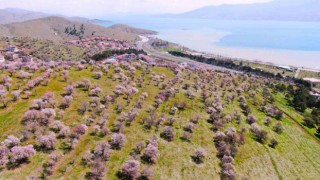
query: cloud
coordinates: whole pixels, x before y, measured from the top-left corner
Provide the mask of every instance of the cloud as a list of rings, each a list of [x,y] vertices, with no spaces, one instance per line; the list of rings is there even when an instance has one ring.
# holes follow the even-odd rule
[[[62,14],[72,16],[102,17],[107,15],[114,14],[145,14],[168,13],[179,13],[188,11],[205,6],[211,5],[230,4],[249,3],[266,2],[272,0],[0,0],[0,8],[5,8],[12,7],[57,14]]]

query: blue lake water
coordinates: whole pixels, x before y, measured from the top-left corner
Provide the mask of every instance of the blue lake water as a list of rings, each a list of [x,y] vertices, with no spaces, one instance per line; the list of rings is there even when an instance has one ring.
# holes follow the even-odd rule
[[[154,30],[159,32],[158,36],[163,39],[177,43],[197,50],[217,53],[221,52],[222,55],[229,55],[234,57],[247,58],[253,60],[260,60],[280,64],[299,66],[303,66],[311,68],[320,68],[320,23],[310,22],[295,22],[255,21],[221,21],[201,19],[185,19],[163,18],[147,18],[116,18],[112,19],[114,24],[121,23],[141,28]],[[108,23],[101,25],[108,26],[113,24]],[[272,56],[269,55],[272,51]]]

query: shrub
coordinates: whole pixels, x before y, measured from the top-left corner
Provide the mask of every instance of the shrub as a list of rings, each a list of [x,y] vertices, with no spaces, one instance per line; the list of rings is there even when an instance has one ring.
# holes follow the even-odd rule
[[[235,167],[232,165],[234,164],[228,163],[224,164],[222,167],[222,171],[221,173],[222,179],[235,180],[236,178]]]
[[[190,119],[190,122],[194,124],[198,124],[199,120],[200,120],[200,116],[196,116],[196,117]]]
[[[103,73],[101,72],[94,72],[94,76],[96,79],[100,79],[103,75]]]
[[[248,124],[250,124],[250,125],[256,122],[257,120],[257,118],[255,116],[251,115],[249,115],[247,119]]]
[[[273,148],[274,148],[278,145],[278,141],[277,141],[274,139],[273,138],[270,142],[270,146]]]
[[[195,127],[196,126],[192,123],[187,123],[185,127],[184,128],[185,131],[192,133]]]
[[[168,119],[166,123],[167,125],[172,126],[173,126],[174,122],[176,122],[176,119],[172,117],[168,118]]]
[[[65,93],[65,95],[72,95],[75,91],[75,89],[73,85],[69,85],[69,86],[64,87]]]
[[[140,176],[139,175],[140,162],[135,160],[130,160],[126,162],[125,162],[121,169],[121,176],[123,179],[132,180],[136,179]]]
[[[206,158],[207,155],[204,149],[200,148],[198,148],[195,152],[193,156],[193,160],[197,163],[202,163],[204,158]]]
[[[314,119],[311,117],[305,117],[304,121],[304,125],[310,128],[313,128],[315,123]]]
[[[232,156],[228,156],[224,155],[222,159],[221,158],[222,163],[227,164],[225,163],[229,163],[233,164],[234,162],[234,158]]]
[[[90,91],[90,93],[94,96],[98,96],[102,91],[102,89],[98,87],[95,88]]]
[[[92,180],[102,180],[106,173],[106,168],[104,162],[103,162],[100,160],[95,160],[91,169],[91,172],[88,172],[85,177],[87,178],[85,179]]]
[[[264,144],[267,140],[268,138],[268,133],[266,131],[262,130],[260,131],[256,134],[257,139],[259,142]]]
[[[82,124],[78,125],[72,130],[77,134],[75,135],[79,136],[85,134],[88,129],[88,127],[86,125]]]
[[[39,143],[40,143],[40,147],[44,148],[45,149],[50,150],[54,149],[54,148],[57,144],[58,142],[56,138],[54,133],[50,133],[49,135],[44,136],[40,136],[37,138]]]
[[[143,141],[140,142],[135,145],[134,151],[139,154],[140,154],[145,147],[146,147],[146,143]]]
[[[45,115],[47,118],[54,117],[56,116],[56,113],[54,109],[52,108],[43,108],[45,109],[41,109],[41,113]]]
[[[3,141],[3,145],[4,145],[9,148],[11,148],[20,144],[20,139],[12,135],[10,135]]]
[[[80,108],[78,110],[79,113],[83,115],[88,109],[89,107],[89,102],[82,102]]]
[[[70,134],[71,131],[69,127],[68,126],[64,126],[60,131],[58,135],[59,135],[59,137],[63,138]]]
[[[9,158],[10,163],[14,166],[18,165],[26,161],[32,156],[36,153],[36,151],[31,144],[26,146],[17,146],[13,147],[10,151],[10,160]]]
[[[113,149],[115,149],[120,150],[124,145],[126,141],[126,138],[124,134],[120,133],[116,133],[112,135],[111,138],[110,143]]]
[[[274,131],[279,134],[283,133],[284,130],[282,124],[281,123],[277,123],[274,127]]]
[[[272,119],[269,117],[267,117],[264,123],[266,126],[270,126],[272,122]]]
[[[64,109],[70,107],[71,104],[73,100],[73,97],[71,96],[65,96],[62,100],[62,102],[60,106],[63,110]]]
[[[110,157],[112,154],[111,146],[106,142],[99,142],[96,146],[93,152],[94,155],[96,159],[99,158],[100,158],[105,161],[107,161]]]
[[[184,132],[182,138],[183,140],[190,141],[192,139],[193,135],[192,133],[185,131]]]
[[[150,168],[144,168],[146,169],[142,169],[144,170],[142,171],[139,179],[144,180],[152,180],[154,177],[154,173],[152,169]]]
[[[175,135],[175,134],[174,130],[172,126],[166,126],[161,134],[161,137],[167,140],[168,141],[172,141]]]
[[[160,153],[157,146],[151,145],[153,144],[148,144],[148,146],[147,146],[143,155],[143,159],[149,163],[156,163],[157,159],[160,157]]]

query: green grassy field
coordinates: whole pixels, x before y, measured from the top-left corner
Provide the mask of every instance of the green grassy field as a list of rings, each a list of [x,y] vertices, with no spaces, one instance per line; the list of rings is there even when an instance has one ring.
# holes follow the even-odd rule
[[[303,78],[307,77],[312,78],[320,78],[320,72],[309,71],[305,70],[301,70],[299,74],[298,78]]]
[[[189,99],[182,88],[183,84],[189,83],[193,85],[201,82],[201,76],[211,80],[205,84],[205,90],[213,86],[219,87],[213,92],[218,94],[224,106],[223,113],[230,114],[241,111],[237,96],[231,103],[226,103],[226,95],[236,93],[230,87],[238,87],[232,83],[221,87],[221,83],[228,79],[230,75],[214,72],[209,73],[203,72],[193,72],[190,79],[187,71],[182,71],[182,82],[173,87],[181,90],[174,97],[160,105],[156,112],[156,116],[174,117],[178,120],[173,124],[176,135],[172,143],[160,138],[160,134],[163,130],[164,124],[159,128],[153,127],[149,130],[144,128],[143,117],[149,117],[148,108],[154,105],[155,96],[160,92],[160,87],[155,85],[153,81],[148,82],[153,73],[158,75],[165,74],[166,78],[164,82],[172,81],[175,76],[173,69],[161,67],[151,67],[151,72],[145,76],[145,81],[137,94],[131,97],[128,104],[123,95],[119,96],[114,103],[110,104],[103,112],[110,114],[108,125],[111,130],[120,114],[116,114],[116,105],[124,105],[124,112],[128,112],[138,100],[142,92],[147,92],[149,96],[145,100],[139,116],[131,125],[124,128],[127,142],[121,150],[115,150],[110,159],[105,164],[107,171],[105,179],[118,179],[117,174],[124,162],[134,158],[130,155],[136,142],[146,141],[153,135],[159,137],[159,142],[160,157],[156,164],[152,165],[141,163],[141,170],[145,167],[151,167],[155,173],[154,179],[197,179],[201,180],[208,179],[220,179],[221,163],[217,156],[217,152],[213,140],[215,132],[211,130],[212,125],[207,122],[209,116],[206,111],[205,105],[201,99],[201,89],[197,90],[190,88],[196,95],[196,99]],[[248,100],[248,104],[262,129],[268,131],[268,140],[266,144],[262,144],[256,141],[252,133],[248,130],[245,134],[247,138],[245,145],[239,147],[239,151],[235,158],[235,166],[238,179],[246,178],[253,179],[317,179],[320,174],[320,145],[318,141],[299,126],[294,120],[302,121],[302,116],[287,106],[282,94],[274,94],[276,105],[292,117],[285,115],[281,122],[285,131],[281,134],[275,133],[272,128],[279,120],[273,119],[270,127],[264,125],[266,114],[258,110],[258,106],[253,105],[254,101],[262,101],[262,87],[256,86],[259,88],[249,90],[257,92],[255,98],[251,97],[247,91],[241,93]],[[93,71],[90,65],[87,69],[79,71],[74,68],[69,69],[70,79],[65,83],[60,75],[52,77],[48,86],[38,86],[33,91],[33,96],[29,99],[21,99],[0,110],[0,140],[3,141],[8,135],[12,134],[18,137],[20,132],[26,128],[21,122],[25,113],[32,104],[33,100],[42,97],[45,92],[55,92],[55,99],[58,103],[62,101],[63,88],[68,85],[86,79],[90,79],[91,83],[99,86],[103,91],[102,95],[113,95],[117,85],[122,83],[118,80],[113,80],[112,75],[116,74],[113,67],[99,79],[93,78]],[[86,173],[90,171],[91,167],[81,163],[86,151],[93,149],[98,141],[110,140],[110,134],[105,137],[100,137],[89,134],[94,130],[91,124],[87,133],[81,136],[75,149],[61,156],[53,169],[53,173],[46,179],[84,179]],[[32,176],[39,176],[39,170],[48,159],[50,153],[38,152],[31,158],[29,163],[25,163],[14,169],[1,169],[0,174],[0,179],[25,179]],[[84,123],[87,118],[95,114],[92,109],[83,115],[79,114],[77,110],[83,102],[91,102],[88,92],[78,88],[73,95],[74,99],[70,107],[66,109],[62,121],[71,128],[79,124]],[[183,128],[189,121],[189,119],[199,115],[201,121],[197,124],[190,142],[182,140]],[[199,146],[206,150],[207,156],[202,164],[197,164],[193,162],[191,157]],[[240,124],[233,120],[226,124],[222,131],[224,131],[229,127],[234,127],[238,130],[242,127],[250,128],[245,119],[245,115],[241,113],[243,119]],[[188,106],[174,115],[169,114],[170,108],[174,106],[174,102],[187,102]],[[250,83],[250,78],[245,79],[240,75],[234,75],[239,87]],[[280,143],[276,148],[270,148],[269,143],[273,137]],[[145,64],[141,70],[136,70],[135,83],[145,69]],[[22,144],[35,144],[35,136]],[[55,151],[62,152],[61,147],[62,139],[60,139]],[[254,84],[263,83],[263,79],[254,79]],[[99,116],[96,114],[93,125],[99,122]],[[21,82],[14,74],[12,78],[14,82]],[[36,72],[32,78],[40,76],[42,72]],[[12,89],[16,86],[13,82]]]

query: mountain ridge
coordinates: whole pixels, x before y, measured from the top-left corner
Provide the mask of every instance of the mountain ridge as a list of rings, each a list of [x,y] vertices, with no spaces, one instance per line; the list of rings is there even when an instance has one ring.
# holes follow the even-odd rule
[[[41,12],[32,11],[23,9],[15,8],[7,8],[3,9],[0,9],[0,24],[7,24],[21,22],[42,18],[53,16],[63,17],[64,18],[74,21],[85,22],[89,23],[93,23],[112,22],[110,21],[98,19],[91,19],[83,17],[73,16],[75,17],[69,17],[61,15],[54,15]]]
[[[1,36],[6,37],[28,37],[38,39],[43,39],[55,41],[64,41],[79,38],[79,37],[68,34],[65,32],[67,27],[72,28],[74,27],[78,29],[83,25],[86,31],[80,36],[87,37],[94,35],[97,36],[107,36],[113,38],[121,39],[131,41],[136,41],[139,37],[136,35],[140,34],[149,33],[149,30],[145,30],[142,33],[141,29],[137,29],[133,27],[130,27],[131,30],[128,30],[129,26],[124,29],[119,27],[115,29],[101,26],[87,22],[74,21],[72,20],[57,16],[51,16],[22,22],[18,22],[9,24],[0,25]]]
[[[320,22],[320,11],[317,9],[320,9],[320,1],[313,0],[309,0],[305,1],[299,0],[290,1],[286,0],[276,0],[266,3],[247,4],[231,5],[208,6],[188,12],[180,14],[174,15],[168,15],[172,17],[187,18],[201,18],[206,19],[229,20],[263,20],[286,21],[301,21]]]

